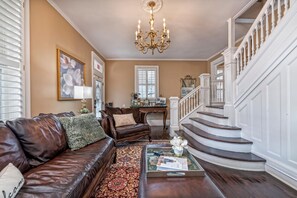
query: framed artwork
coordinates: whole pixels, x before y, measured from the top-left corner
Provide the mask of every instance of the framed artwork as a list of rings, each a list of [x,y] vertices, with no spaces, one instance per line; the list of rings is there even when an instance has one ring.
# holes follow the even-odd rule
[[[65,100],[77,100],[75,99],[74,98],[74,86],[83,86],[85,79],[85,63],[84,63],[68,53],[60,49],[57,49],[57,79],[58,100],[62,101]]]
[[[95,68],[98,72],[103,73],[103,67],[95,58],[94,60],[94,64],[93,62],[94,66],[94,70]]]

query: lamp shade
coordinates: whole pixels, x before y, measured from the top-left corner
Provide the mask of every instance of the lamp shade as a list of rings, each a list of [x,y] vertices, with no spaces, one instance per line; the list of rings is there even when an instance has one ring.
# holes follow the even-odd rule
[[[74,86],[74,99],[89,99],[93,97],[92,88],[93,87],[81,86]]]

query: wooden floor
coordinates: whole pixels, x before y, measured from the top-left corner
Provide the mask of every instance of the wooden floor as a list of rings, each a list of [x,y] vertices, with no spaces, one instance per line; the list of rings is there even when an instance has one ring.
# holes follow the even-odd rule
[[[209,163],[199,159],[197,159],[202,166],[205,170],[207,174],[222,192],[226,197],[231,198],[284,198],[288,197],[297,198],[297,191],[286,185],[267,173],[265,172],[256,172],[242,171],[226,168]],[[170,139],[168,130],[164,131],[161,127],[152,127],[152,139]]]

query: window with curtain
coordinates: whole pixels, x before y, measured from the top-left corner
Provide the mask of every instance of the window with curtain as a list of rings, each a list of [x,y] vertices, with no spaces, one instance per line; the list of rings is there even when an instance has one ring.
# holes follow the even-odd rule
[[[155,99],[160,96],[158,96],[159,92],[158,81],[159,80],[158,77],[159,76],[158,71],[158,66],[135,66],[135,92],[140,94],[140,96],[139,97],[143,99]]]
[[[17,118],[23,116],[23,72],[22,70],[23,60],[23,1],[22,0],[0,0],[0,98],[1,96],[0,105],[0,120],[8,120]]]

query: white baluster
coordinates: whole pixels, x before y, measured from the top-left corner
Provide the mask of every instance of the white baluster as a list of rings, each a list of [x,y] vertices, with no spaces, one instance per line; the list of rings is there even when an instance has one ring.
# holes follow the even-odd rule
[[[288,9],[288,0],[284,0],[284,7],[285,7],[284,11],[284,15],[285,15]]]
[[[253,30],[251,37],[251,42],[252,48],[251,55],[251,59],[255,54],[255,45],[254,36],[254,32]]]
[[[236,62],[237,70],[237,75],[238,77],[240,73],[239,60],[239,55],[238,53],[236,60],[237,64]]]
[[[247,47],[247,52],[248,50],[247,57],[247,61],[248,59],[247,64],[251,59],[251,48],[250,44],[251,40],[250,42],[250,37],[248,37],[247,44],[248,44]]]
[[[242,50],[240,53],[240,70],[243,71],[243,61]]]
[[[279,24],[281,17],[281,0],[277,0],[277,7],[278,11],[277,9],[278,17],[277,24]]]
[[[247,64],[246,59],[247,55],[246,50],[246,42],[243,49],[244,56],[243,59],[243,67],[245,68]]]
[[[265,21],[266,25],[266,35],[265,42],[268,38],[269,34],[269,20],[268,15],[268,11],[267,9],[265,13],[266,23]]]
[[[274,0],[272,0],[271,5],[272,20],[272,24],[271,31],[273,31],[275,27],[275,13],[274,4]]]
[[[258,25],[257,23],[256,30],[256,52],[258,52],[259,48],[259,34],[258,29]]]
[[[261,34],[260,32],[261,36],[261,39],[260,46],[262,46],[264,42],[264,24],[263,20],[264,20],[262,16],[260,23],[261,27]]]

